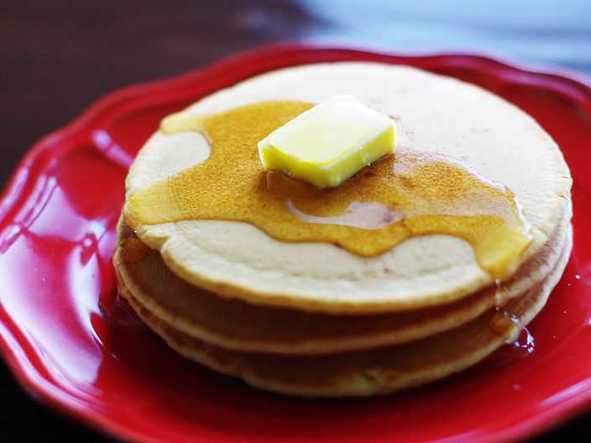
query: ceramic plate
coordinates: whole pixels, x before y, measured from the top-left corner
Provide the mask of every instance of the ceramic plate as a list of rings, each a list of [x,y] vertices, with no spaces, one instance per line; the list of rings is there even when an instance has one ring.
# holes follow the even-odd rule
[[[278,46],[249,52],[177,78],[128,88],[98,102],[68,126],[45,137],[30,150],[14,174],[0,202],[0,344],[5,359],[22,385],[50,406],[120,438],[150,442],[357,442],[427,441],[486,442],[514,440],[535,434],[591,406],[591,87],[583,81],[560,74],[533,71],[481,56],[456,54],[404,56],[348,49],[305,46]],[[111,259],[115,240],[115,225],[122,204],[126,171],[138,149],[157,127],[161,118],[221,88],[266,71],[305,63],[360,60],[407,64],[475,83],[505,98],[534,116],[561,146],[574,176],[574,251],[564,275],[545,309],[514,345],[508,345],[476,367],[439,383],[390,396],[363,400],[300,400],[261,392],[180,358],[151,333],[117,296]]]

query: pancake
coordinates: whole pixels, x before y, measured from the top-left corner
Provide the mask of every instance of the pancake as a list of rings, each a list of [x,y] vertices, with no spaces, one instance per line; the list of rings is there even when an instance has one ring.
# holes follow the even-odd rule
[[[521,296],[513,300],[501,311],[491,309],[475,319],[458,328],[411,343],[363,351],[317,356],[281,356],[269,354],[237,352],[225,350],[189,336],[180,331],[176,327],[163,321],[139,303],[125,286],[121,285],[121,292],[144,321],[182,355],[220,372],[241,378],[251,385],[272,391],[300,396],[363,396],[388,393],[404,388],[421,385],[441,378],[476,364],[508,341],[514,340],[519,330],[527,325],[543,307],[552,289],[558,282],[569,258],[572,245],[570,226],[560,260],[548,276]],[[498,320],[500,315],[502,320],[511,317],[510,327],[497,327],[508,323]]]
[[[357,350],[412,341],[454,328],[475,318],[493,306],[501,306],[539,284],[556,267],[566,241],[568,220],[566,216],[539,252],[525,263],[510,281],[499,287],[494,285],[455,303],[409,312],[368,315],[330,315],[255,305],[234,299],[227,299],[184,282],[166,267],[158,252],[137,245],[139,241],[128,227],[120,224],[115,262],[120,281],[135,300],[160,320],[187,335],[229,350],[286,354],[318,354]]]
[[[556,144],[530,117],[509,103],[477,87],[452,79],[405,67],[371,63],[332,63],[284,69],[256,77],[205,98],[184,112],[188,115],[204,115],[263,100],[291,99],[316,103],[337,94],[349,94],[379,111],[392,116],[397,120],[400,153],[412,150],[445,155],[464,164],[487,180],[506,186],[514,193],[532,237],[531,243],[516,265],[502,276],[508,281],[522,264],[539,253],[565,217],[570,218],[570,173]],[[277,241],[251,224],[217,220],[193,220],[156,224],[135,223],[132,227],[142,242],[160,253],[167,268],[185,282],[225,296],[261,305],[329,313],[382,313],[421,309],[457,301],[493,284],[496,278],[478,265],[472,248],[462,239],[445,235],[429,235],[414,237],[376,257],[361,257],[328,243],[292,243]],[[149,185],[207,159],[210,153],[208,141],[196,131],[167,134],[157,132],[146,144],[133,164],[127,179],[127,197]]]

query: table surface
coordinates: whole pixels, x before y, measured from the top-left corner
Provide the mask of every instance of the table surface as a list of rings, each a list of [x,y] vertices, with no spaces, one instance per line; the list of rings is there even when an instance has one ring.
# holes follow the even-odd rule
[[[494,2],[469,2],[458,0],[411,2],[332,0],[225,0],[203,1],[179,0],[172,2],[149,0],[82,2],[55,0],[48,2],[4,0],[0,6],[1,107],[0,112],[4,140],[0,145],[0,181],[4,183],[26,149],[44,134],[62,126],[97,98],[118,87],[182,73],[241,50],[279,41],[304,41],[364,45],[380,49],[407,51],[440,50],[483,51],[527,63],[560,66],[591,75],[591,2],[587,0],[498,0]],[[107,442],[112,440],[56,414],[34,400],[18,386],[5,366],[0,365],[0,441],[53,442],[68,437],[76,441]],[[544,436],[536,438],[535,442],[582,441],[575,436],[591,433],[591,413],[575,420]]]

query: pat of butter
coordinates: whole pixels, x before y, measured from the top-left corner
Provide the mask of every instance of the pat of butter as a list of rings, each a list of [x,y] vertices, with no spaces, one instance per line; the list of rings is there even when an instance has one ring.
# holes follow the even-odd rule
[[[389,117],[365,106],[351,96],[338,96],[320,103],[271,133],[258,144],[259,156],[264,168],[268,170],[279,170],[289,175],[320,187],[336,187],[367,165],[385,155],[393,152],[395,141],[395,130],[393,122]]]

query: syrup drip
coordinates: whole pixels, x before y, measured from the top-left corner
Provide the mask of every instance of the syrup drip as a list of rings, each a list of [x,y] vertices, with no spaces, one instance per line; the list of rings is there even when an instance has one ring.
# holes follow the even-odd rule
[[[510,308],[505,305],[513,298],[510,293],[509,288],[499,280],[495,280],[496,290],[495,295],[496,311],[489,323],[490,328],[497,334],[505,338],[505,343],[510,345],[517,350],[532,353],[535,347],[535,342],[534,338],[527,328],[522,328],[519,316],[512,312]]]
[[[527,327],[522,329],[521,333],[519,335],[514,341],[509,343],[513,348],[525,354],[532,354],[535,349],[535,341],[534,337],[528,329]]]
[[[520,325],[520,321],[518,317],[509,311],[502,308],[497,308],[497,311],[492,318],[489,323],[490,328],[497,334],[505,338],[505,343],[513,343],[519,336],[521,330]]]
[[[535,338],[527,328],[521,328],[519,319],[513,314],[501,308],[497,308],[497,311],[491,320],[489,324],[492,330],[497,334],[504,337],[506,345],[502,347],[487,359],[487,367],[498,368],[513,365],[514,363],[527,357],[534,353],[535,349]]]

